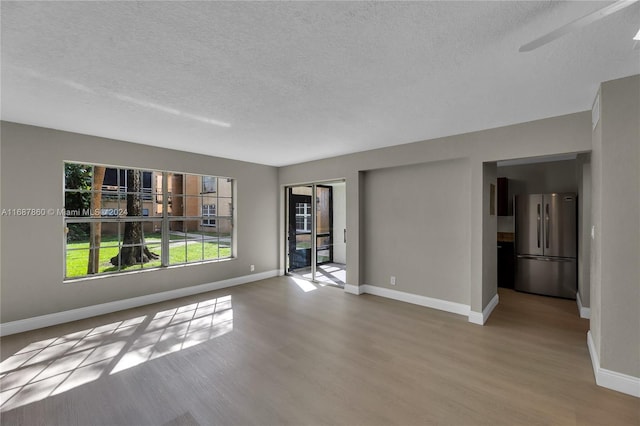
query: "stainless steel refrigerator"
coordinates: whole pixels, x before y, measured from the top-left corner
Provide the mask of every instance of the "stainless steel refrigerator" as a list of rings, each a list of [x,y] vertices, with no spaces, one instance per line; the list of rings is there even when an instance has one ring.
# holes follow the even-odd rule
[[[514,285],[516,290],[538,294],[572,299],[576,299],[577,280],[577,196],[573,193],[519,195],[515,197],[516,261],[516,277]]]

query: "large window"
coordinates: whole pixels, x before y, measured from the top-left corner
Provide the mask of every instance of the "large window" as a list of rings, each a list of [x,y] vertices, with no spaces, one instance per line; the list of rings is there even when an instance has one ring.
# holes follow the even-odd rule
[[[66,244],[65,279],[72,279],[88,276],[232,258],[233,218],[233,179],[180,173],[72,163],[65,163],[65,222]]]

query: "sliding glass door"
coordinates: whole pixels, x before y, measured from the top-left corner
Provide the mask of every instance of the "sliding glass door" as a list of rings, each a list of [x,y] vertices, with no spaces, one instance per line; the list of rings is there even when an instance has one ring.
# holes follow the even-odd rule
[[[346,229],[344,228],[346,213],[344,200],[338,203],[341,207],[338,212],[342,216],[336,219],[334,205],[334,189],[341,189],[340,193],[344,195],[344,182],[305,185],[286,188],[287,200],[287,273],[318,282],[344,286],[346,267],[343,260],[344,256],[339,254],[342,263],[336,263],[334,257],[335,236],[339,238],[341,252],[345,252],[346,242]],[[337,224],[341,229],[336,229]]]

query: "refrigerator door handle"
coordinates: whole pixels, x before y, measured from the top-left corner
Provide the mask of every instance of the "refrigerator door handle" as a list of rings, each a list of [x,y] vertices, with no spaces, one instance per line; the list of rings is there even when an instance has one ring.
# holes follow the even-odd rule
[[[545,216],[546,220],[545,225],[545,240],[546,248],[549,249],[549,240],[550,224],[549,205],[547,202],[546,207]]]
[[[519,259],[536,260],[541,260],[541,258],[537,256],[519,255],[515,256]]]
[[[537,207],[537,247],[540,248],[541,226],[541,206],[538,202]]]

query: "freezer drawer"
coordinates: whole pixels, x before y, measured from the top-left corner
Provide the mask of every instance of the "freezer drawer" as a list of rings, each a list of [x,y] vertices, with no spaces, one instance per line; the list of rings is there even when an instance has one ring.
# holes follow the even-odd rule
[[[575,300],[577,289],[577,264],[575,259],[563,258],[565,259],[530,256],[526,256],[518,255],[516,261],[516,270],[515,289],[519,291],[551,296],[566,298]]]

